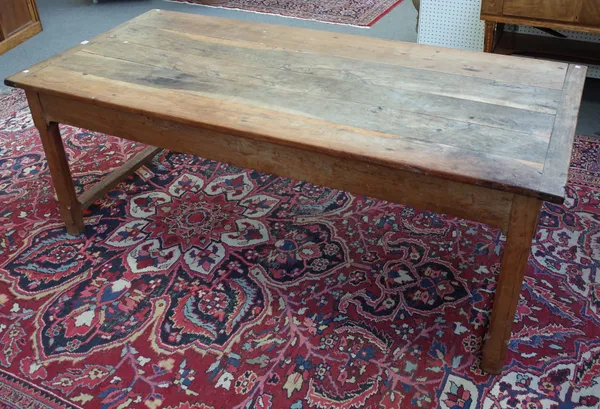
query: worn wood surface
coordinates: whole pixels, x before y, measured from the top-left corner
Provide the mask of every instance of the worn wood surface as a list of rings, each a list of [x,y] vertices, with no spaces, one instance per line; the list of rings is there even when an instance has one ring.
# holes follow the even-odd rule
[[[165,31],[171,31],[181,37],[190,38],[198,42],[206,39],[210,42],[245,48],[247,54],[253,54],[248,49],[269,49],[277,52],[283,50],[299,53],[307,57],[307,62],[312,63],[313,54],[339,57],[355,60],[388,64],[398,67],[414,68],[435,73],[457,74],[461,76],[504,81],[514,84],[524,84],[561,89],[565,67],[551,62],[541,61],[536,65],[525,59],[510,63],[500,56],[490,56],[482,57],[480,53],[447,49],[368,37],[301,29],[233,20],[205,18],[200,23],[196,15],[160,11],[160,17],[150,16],[139,21],[139,26],[153,27]],[[539,73],[544,73],[548,78],[539,78]],[[285,61],[280,61],[279,65],[285,67]],[[271,58],[278,58],[277,54],[271,54]]]
[[[539,212],[542,202],[533,198],[515,195],[513,202],[500,275],[496,289],[490,323],[483,351],[482,369],[489,373],[497,374],[501,372],[504,365],[519,296],[531,249],[531,244],[536,228]]]
[[[433,75],[430,71],[388,64],[376,61],[364,61],[315,53],[308,56],[304,53],[282,49],[275,51],[265,46],[245,44],[241,47],[235,47],[220,39],[215,38],[201,41],[202,37],[168,31],[146,26],[121,29],[117,38],[142,49],[155,48],[157,53],[167,50],[178,54],[178,67],[208,57],[220,59],[228,65],[237,64],[256,70],[266,68],[346,81],[350,84],[366,84],[385,87],[395,90],[410,91],[452,97],[493,104],[551,113],[556,91],[538,90],[530,86],[521,86],[514,84],[512,89],[498,88],[496,81],[492,80],[454,74],[437,73]],[[253,47],[251,53],[246,47]]]
[[[297,179],[420,208],[446,213],[492,225],[503,229],[507,226],[513,194],[491,189],[459,183],[373,164],[351,161],[324,154],[247,138],[240,138],[210,130],[200,131],[194,127],[144,115],[119,111],[115,109],[83,104],[56,96],[44,96],[41,101],[47,120],[65,122],[77,126],[90,128],[103,132],[116,134],[128,139],[162,147],[184,153],[193,154],[243,167]]]
[[[9,78],[7,84],[127,112],[143,114],[204,129],[353,160],[558,202],[563,201],[566,178],[548,180],[545,164],[552,138],[558,139],[554,125],[565,90],[566,64],[444,49],[363,37],[160,11],[152,11],[76,48]],[[568,92],[581,93],[580,88]]]
[[[39,94],[29,91],[27,93],[28,103],[31,111],[34,123],[39,131],[58,201],[60,214],[65,224],[68,233],[76,235],[84,231],[83,215],[81,207],[77,198],[72,179],[58,124],[57,122],[48,120],[43,110]]]
[[[554,127],[544,165],[545,173],[544,183],[551,187],[562,182],[567,178],[570,162],[582,94],[575,90],[583,88],[586,79],[585,75],[586,67],[579,65],[570,65],[566,78],[564,90],[559,107],[559,110],[554,123]]]

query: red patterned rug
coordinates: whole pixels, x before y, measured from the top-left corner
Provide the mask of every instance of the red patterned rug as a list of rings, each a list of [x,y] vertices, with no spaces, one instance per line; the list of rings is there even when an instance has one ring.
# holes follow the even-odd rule
[[[500,376],[483,375],[478,364],[503,246],[501,232],[483,225],[167,151],[90,208],[86,215],[86,234],[80,237],[67,235],[58,214],[42,148],[22,93],[0,95],[0,408],[76,408],[263,409],[354,408],[551,409],[600,407],[600,200],[600,140],[580,135],[576,143],[566,205],[544,205],[518,310],[506,369]],[[80,191],[142,148],[133,143],[69,127],[62,128]]]
[[[402,2],[402,0],[227,0],[216,7],[221,7],[248,11],[269,14],[274,14],[283,16],[341,24],[361,26],[371,26]],[[170,1],[198,5],[203,5],[202,0],[166,0]]]

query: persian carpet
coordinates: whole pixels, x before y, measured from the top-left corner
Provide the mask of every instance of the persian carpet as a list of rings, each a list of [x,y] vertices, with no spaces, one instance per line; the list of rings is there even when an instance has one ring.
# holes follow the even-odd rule
[[[481,373],[479,362],[504,242],[501,232],[480,224],[172,152],[164,152],[86,211],[86,234],[79,237],[67,235],[59,216],[44,155],[22,92],[0,95],[0,408],[165,408],[169,409],[448,408],[456,409],[491,408],[600,408],[600,185],[600,142],[596,137],[577,137],[566,204],[543,207],[518,310],[506,370],[498,377]],[[66,126],[61,128],[80,192],[143,147],[131,142]]]
[[[290,17],[334,23],[361,26],[371,26],[402,2],[402,0],[228,0],[221,4],[209,6],[235,9],[268,14],[273,14]],[[168,0],[166,1],[203,5],[201,0]]]

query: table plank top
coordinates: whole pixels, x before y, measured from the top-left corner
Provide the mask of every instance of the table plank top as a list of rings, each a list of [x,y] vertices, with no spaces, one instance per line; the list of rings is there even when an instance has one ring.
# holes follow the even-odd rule
[[[365,37],[153,10],[81,45],[8,78],[5,84],[132,112],[136,112],[212,130],[386,166],[536,197],[555,202],[562,202],[586,68],[578,65],[440,48]]]

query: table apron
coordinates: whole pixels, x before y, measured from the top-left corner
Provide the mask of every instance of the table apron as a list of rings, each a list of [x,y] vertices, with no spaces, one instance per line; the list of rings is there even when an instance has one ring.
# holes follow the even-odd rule
[[[470,184],[452,181],[433,176],[383,166],[324,153],[275,144],[270,142],[203,129],[185,124],[153,117],[149,115],[96,105],[94,102],[84,103],[53,95],[40,93],[39,95],[46,121],[67,124],[175,151],[294,179],[343,190],[357,194],[468,219],[498,227],[506,233],[514,194]]]

